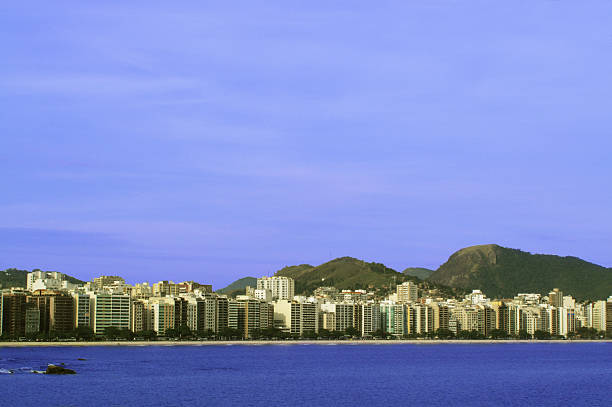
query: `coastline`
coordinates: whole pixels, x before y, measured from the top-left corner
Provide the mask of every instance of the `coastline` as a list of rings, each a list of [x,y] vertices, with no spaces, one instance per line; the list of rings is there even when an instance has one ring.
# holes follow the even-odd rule
[[[0,348],[56,347],[106,347],[111,346],[132,347],[155,346],[247,346],[312,345],[424,345],[467,344],[523,344],[546,343],[566,344],[575,343],[612,343],[612,339],[591,340],[476,340],[425,340],[306,340],[290,340],[268,341],[255,340],[219,341],[107,341],[85,342],[0,342]]]

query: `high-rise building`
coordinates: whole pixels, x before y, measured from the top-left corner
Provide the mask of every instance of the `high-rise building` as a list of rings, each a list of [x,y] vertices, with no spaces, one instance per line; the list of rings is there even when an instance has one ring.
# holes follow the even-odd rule
[[[133,333],[140,332],[151,329],[148,323],[146,316],[144,300],[134,300],[131,304],[131,324],[130,328]]]
[[[74,323],[75,327],[85,326],[87,327],[91,327],[91,318],[90,307],[91,299],[90,294],[86,293],[76,292],[72,293],[74,305]]]
[[[179,286],[172,281],[159,281],[158,283],[154,283],[152,291],[154,296],[158,297],[169,296],[179,296]]]
[[[598,331],[606,332],[607,301],[596,301],[592,306],[592,317],[591,326]]]
[[[168,329],[173,329],[179,327],[175,324],[176,318],[176,303],[173,297],[151,297],[145,304],[145,308],[151,322],[151,329],[157,332],[158,335],[163,336]]]
[[[272,294],[272,299],[285,300],[292,300],[295,294],[294,280],[292,278],[280,276],[274,276],[270,277],[263,277],[257,279],[257,290],[270,290]]]
[[[397,285],[396,292],[397,290],[397,298],[398,302],[406,303],[409,302],[415,302],[418,298],[418,285],[410,280],[409,282],[405,282],[401,284]]]
[[[91,281],[91,285],[94,290],[101,290],[108,287],[120,285],[125,285],[125,281],[122,277],[116,276],[102,276],[95,278]]]
[[[27,305],[25,293],[19,292],[13,292],[11,293],[5,293],[3,297],[3,333],[15,338],[25,335],[25,314]]]
[[[407,315],[407,307],[403,304],[398,304],[386,302],[380,303],[382,329],[387,333],[396,336],[402,336],[410,333],[409,322],[409,315]]]
[[[289,333],[297,335],[303,335],[308,332],[311,333],[317,333],[319,329],[319,309],[317,304],[312,302],[280,300],[274,304],[274,319],[280,324],[280,328]]]
[[[119,329],[129,329],[131,325],[131,299],[129,295],[125,294],[101,293],[91,294],[90,310],[91,318],[91,327],[95,334],[102,335],[108,327],[115,327]]]
[[[191,298],[187,298],[186,305],[186,324],[189,329],[193,332],[202,332],[206,331],[206,312],[207,304],[205,298],[189,297]]]
[[[610,297],[606,302],[606,312],[605,310],[606,318],[606,336],[608,337],[612,337],[612,297]]]
[[[27,274],[26,287],[27,291],[33,291],[41,289],[59,289],[63,288],[63,284],[67,277],[63,274],[58,272],[47,272],[36,270]]]
[[[558,289],[559,288],[554,288],[548,295],[548,303],[552,306],[557,308],[562,307],[563,307],[563,292]]]
[[[488,336],[491,331],[497,329],[497,314],[495,310],[491,307],[484,305],[480,305],[478,308],[478,330],[483,336]]]
[[[361,310],[360,314],[361,318],[360,328],[362,336],[368,336],[372,334],[372,333],[381,329],[381,317],[380,308],[379,304],[368,303],[370,304],[363,304],[358,306]]]

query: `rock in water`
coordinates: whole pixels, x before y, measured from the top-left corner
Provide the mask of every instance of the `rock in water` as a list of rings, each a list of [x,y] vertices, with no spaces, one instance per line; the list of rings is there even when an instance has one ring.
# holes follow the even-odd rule
[[[60,366],[52,365],[48,365],[48,366],[45,373],[48,374],[56,374],[60,375],[67,374],[75,374],[77,373],[73,370]]]

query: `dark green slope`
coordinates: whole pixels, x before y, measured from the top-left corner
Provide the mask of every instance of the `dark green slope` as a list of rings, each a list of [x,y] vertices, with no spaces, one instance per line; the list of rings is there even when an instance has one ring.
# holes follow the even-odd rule
[[[466,289],[480,289],[490,297],[512,297],[519,293],[537,293],[546,294],[555,287],[580,300],[591,299],[605,299],[612,294],[612,270],[574,257],[563,257],[552,255],[533,254],[519,250],[506,248],[491,244],[465,248],[455,253],[427,279],[431,282]]]
[[[394,291],[396,285],[406,281],[415,281],[424,289],[438,289],[440,293],[453,296],[458,293],[462,294],[463,290],[455,290],[432,283],[422,281],[416,277],[400,273],[379,263],[370,263],[350,257],[341,257],[318,266],[304,265],[286,267],[278,271],[275,275],[289,277],[295,279],[295,288],[296,294],[310,294],[317,288],[323,286],[331,286],[341,289],[365,289],[375,292],[380,295]]]
[[[253,277],[245,277],[235,281],[224,288],[218,290],[215,292],[222,294],[226,294],[231,295],[238,291],[242,290],[242,294],[244,294],[244,291],[247,286],[256,287],[257,283],[257,279]]]
[[[426,269],[428,268],[414,267],[410,267],[402,271],[403,274],[416,277],[423,280],[427,279],[430,275],[434,273],[434,270]]]

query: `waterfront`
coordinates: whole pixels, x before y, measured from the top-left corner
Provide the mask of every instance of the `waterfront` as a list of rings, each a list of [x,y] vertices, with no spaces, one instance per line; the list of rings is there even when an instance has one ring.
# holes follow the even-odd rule
[[[469,343],[440,346],[420,346],[412,344],[372,345],[353,346],[333,343],[298,343],[294,346],[247,346],[220,344],[213,346],[157,346],[25,347],[0,349],[0,369],[20,369],[14,374],[0,374],[3,390],[3,405],[37,406],[187,406],[203,404],[216,405],[340,405],[344,404],[397,405],[415,404],[444,405],[606,405],[612,390],[612,345],[608,343]],[[27,373],[28,368],[39,370],[48,363],[63,363],[79,372],[74,376],[50,376]]]

